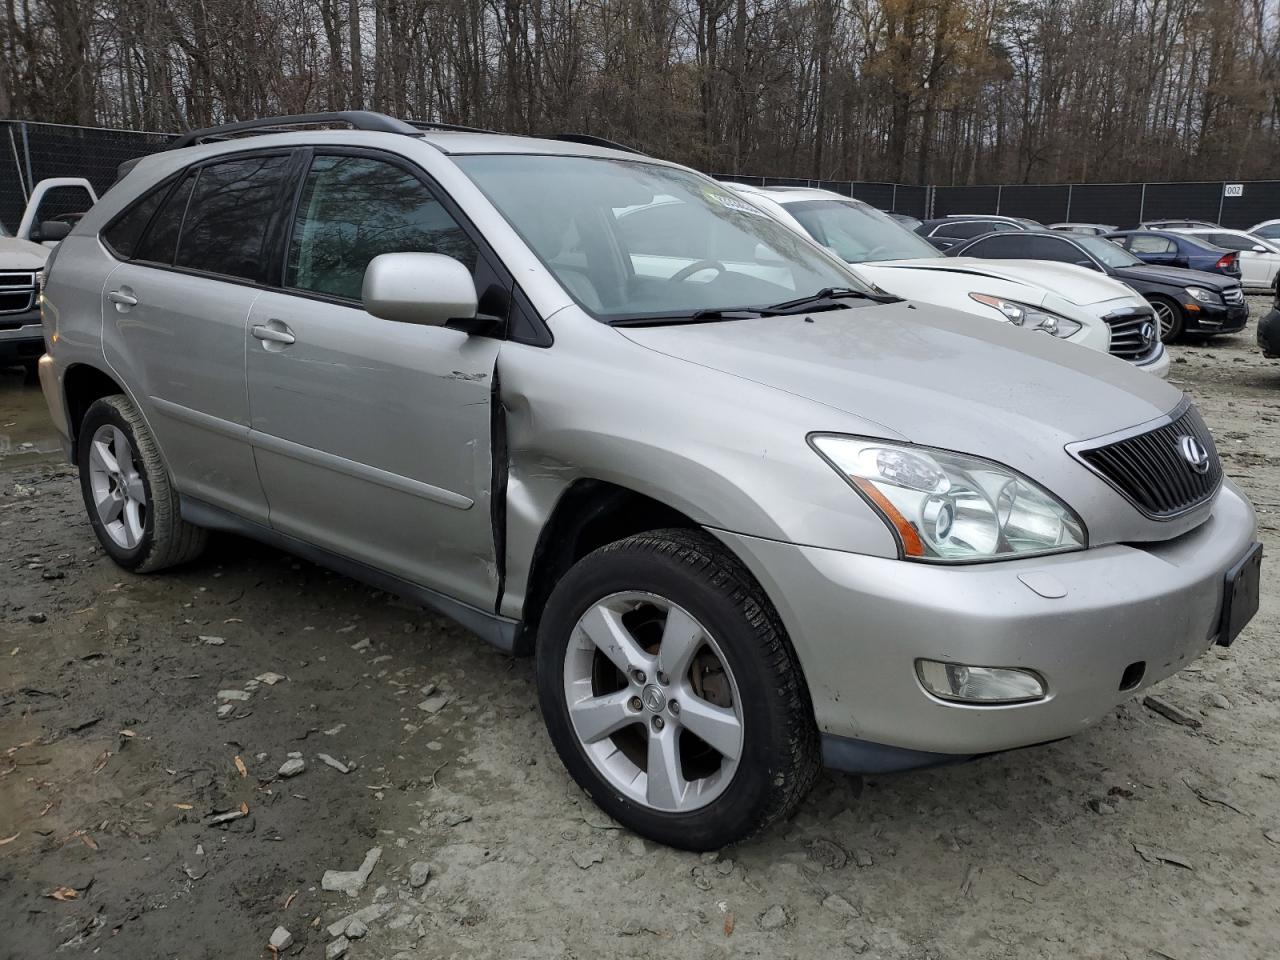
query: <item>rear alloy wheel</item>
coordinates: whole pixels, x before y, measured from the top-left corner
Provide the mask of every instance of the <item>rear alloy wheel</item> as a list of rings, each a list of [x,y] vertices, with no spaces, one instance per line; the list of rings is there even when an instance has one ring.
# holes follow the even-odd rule
[[[1183,334],[1185,327],[1185,320],[1183,311],[1180,305],[1171,299],[1160,296],[1154,296],[1148,299],[1155,312],[1160,325],[1161,340],[1166,343],[1175,341]]]
[[[715,849],[757,832],[792,810],[810,787],[818,770],[818,741],[812,709],[794,652],[761,589],[738,562],[708,533],[672,529],[634,536],[600,549],[579,561],[557,584],[543,614],[538,637],[537,672],[539,699],[550,736],[571,775],[607,813],[635,832],[667,844],[693,850]]]
[[[86,412],[78,431],[77,453],[81,490],[90,521],[102,546],[117,564],[134,572],[151,572],[188,561],[201,554],[207,540],[207,532],[182,520],[178,495],[172,484],[153,435],[136,407],[123,395],[111,395],[95,401]]]

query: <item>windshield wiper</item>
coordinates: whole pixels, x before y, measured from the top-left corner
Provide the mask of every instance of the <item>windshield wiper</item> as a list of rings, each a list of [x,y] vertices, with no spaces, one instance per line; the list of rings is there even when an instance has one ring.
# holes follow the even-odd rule
[[[762,309],[761,314],[765,316],[778,316],[833,309],[840,309],[846,305],[838,302],[845,299],[865,299],[881,303],[895,302],[900,298],[892,297],[880,297],[866,291],[845,287],[828,287],[820,290],[812,295],[771,305]]]
[[[754,319],[763,316],[760,310],[748,307],[736,307],[734,308],[706,308],[684,313],[641,315],[613,319],[608,322],[614,326],[653,326],[733,320]]]

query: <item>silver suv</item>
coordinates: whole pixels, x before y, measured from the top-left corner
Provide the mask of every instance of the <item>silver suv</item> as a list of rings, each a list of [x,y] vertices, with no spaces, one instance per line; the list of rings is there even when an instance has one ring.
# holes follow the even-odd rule
[[[538,695],[549,734],[570,773],[610,815],[637,832],[681,848],[712,849],[761,829],[797,805],[822,766],[857,772],[901,769],[1054,740],[1105,717],[1116,703],[1234,637],[1257,608],[1260,558],[1252,507],[1228,479],[1197,411],[1179,391],[1115,358],[945,308],[902,301],[865,286],[842,263],[713,181],[685,168],[600,144],[413,127],[375,114],[345,114],[356,129],[262,133],[257,123],[191,135],[186,146],[140,160],[58,247],[42,297],[48,350],[39,367],[49,407],[79,470],[89,517],[102,546],[121,567],[145,573],[195,558],[211,529],[251,536],[442,611],[506,651],[535,655]]]

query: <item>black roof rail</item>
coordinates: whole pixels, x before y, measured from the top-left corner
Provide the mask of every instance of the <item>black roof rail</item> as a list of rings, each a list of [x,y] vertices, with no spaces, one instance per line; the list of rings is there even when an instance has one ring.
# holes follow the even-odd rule
[[[419,129],[405,122],[383,114],[371,111],[351,110],[261,118],[252,120],[229,123],[188,132],[173,142],[168,149],[178,149],[196,144],[210,138],[223,137],[249,131],[273,132],[285,127],[323,124],[328,123],[344,123],[357,130],[383,132],[416,136],[420,133]]]
[[[643,151],[621,143],[604,138],[586,134],[568,133],[555,133],[541,136],[545,139],[553,140],[614,149],[643,156],[648,156]]]
[[[420,130],[437,130],[459,132],[494,134],[499,132],[493,130],[457,124],[433,121],[409,120],[405,122]]]

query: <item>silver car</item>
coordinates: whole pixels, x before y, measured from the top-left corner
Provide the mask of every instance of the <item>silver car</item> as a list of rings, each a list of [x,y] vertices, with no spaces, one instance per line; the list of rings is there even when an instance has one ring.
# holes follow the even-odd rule
[[[506,651],[536,656],[537,693],[549,734],[571,776],[617,821],[646,836],[687,849],[712,849],[760,830],[796,807],[822,766],[856,772],[897,770],[1055,740],[1102,719],[1120,701],[1234,638],[1257,608],[1260,558],[1252,506],[1227,478],[1197,409],[1176,388],[1100,354],[942,307],[906,302],[865,286],[839,261],[712,180],[682,167],[599,144],[412,127],[376,114],[343,114],[357,129],[264,133],[249,123],[138,162],[56,249],[42,297],[48,352],[39,365],[48,405],[79,472],[88,515],[105,551],[125,569],[146,573],[196,558],[212,529],[251,536],[442,611]]]

